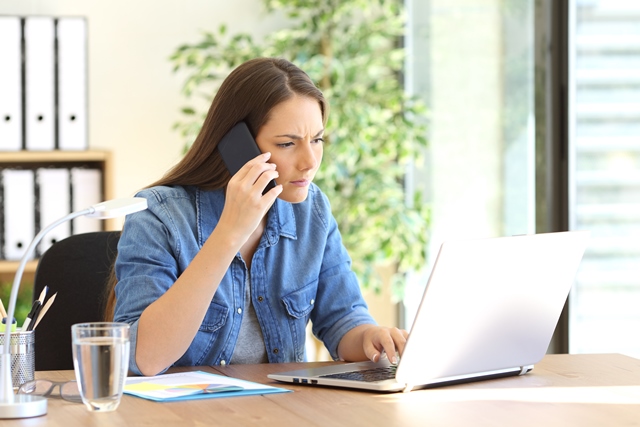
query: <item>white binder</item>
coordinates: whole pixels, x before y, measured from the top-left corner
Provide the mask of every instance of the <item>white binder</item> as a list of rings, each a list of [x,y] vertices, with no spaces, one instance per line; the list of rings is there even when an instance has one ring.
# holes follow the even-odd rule
[[[4,192],[4,254],[6,260],[20,260],[31,242],[35,236],[35,208],[34,185],[34,175],[32,170],[4,169],[2,173]]]
[[[2,63],[0,67],[0,151],[14,151],[21,150],[23,145],[22,128],[22,54],[21,50],[22,28],[20,17],[0,16],[0,56]]]
[[[72,208],[73,212],[87,208],[102,201],[102,174],[99,169],[79,168],[72,168],[70,172],[71,176]],[[84,217],[80,217],[73,220],[72,230],[73,234],[77,234],[102,230],[101,226],[101,222],[94,219]]]
[[[54,44],[55,40],[54,21],[53,17],[26,17],[24,24],[25,54],[25,119],[26,125],[25,144],[26,150],[53,150],[55,146],[55,120],[54,75],[55,65]]]
[[[40,225],[40,229],[46,227],[55,221],[69,214],[71,206],[70,197],[70,185],[69,170],[65,168],[39,168],[36,172],[36,180],[39,191],[39,204],[38,202]],[[52,244],[69,236],[71,229],[70,222],[67,221],[59,225],[54,229],[45,235],[38,248],[39,254],[43,254]]]
[[[64,17],[58,19],[56,29],[58,52],[58,148],[62,150],[84,150],[88,148],[87,138],[87,44],[86,19],[79,17]]]

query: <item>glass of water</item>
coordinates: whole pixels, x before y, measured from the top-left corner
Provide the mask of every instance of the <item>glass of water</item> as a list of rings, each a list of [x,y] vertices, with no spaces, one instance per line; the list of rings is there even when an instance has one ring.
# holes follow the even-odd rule
[[[72,346],[75,374],[83,403],[91,411],[113,411],[118,407],[123,391],[124,383],[128,372],[129,350],[129,325],[125,323],[103,322],[75,324],[71,327],[72,338]]]

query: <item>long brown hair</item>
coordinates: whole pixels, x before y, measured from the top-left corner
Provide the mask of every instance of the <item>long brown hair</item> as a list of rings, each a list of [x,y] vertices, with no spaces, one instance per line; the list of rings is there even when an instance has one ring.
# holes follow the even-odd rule
[[[236,124],[241,121],[245,122],[254,136],[269,119],[270,112],[277,105],[297,95],[311,98],[318,101],[321,111],[324,125],[327,122],[328,105],[322,93],[313,83],[306,73],[287,60],[278,58],[257,58],[248,61],[234,69],[223,82],[214,98],[202,127],[192,146],[180,162],[159,180],[149,186],[172,185],[192,185],[208,190],[224,188],[231,177],[226,168],[216,147],[224,135]],[[112,267],[105,310],[105,320],[113,320],[116,301],[115,295],[116,275]]]

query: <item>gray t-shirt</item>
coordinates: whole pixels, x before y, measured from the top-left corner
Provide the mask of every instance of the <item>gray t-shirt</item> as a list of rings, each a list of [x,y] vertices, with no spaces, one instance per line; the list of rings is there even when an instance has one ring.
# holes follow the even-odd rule
[[[250,285],[251,283],[249,275],[247,275],[247,280],[245,284],[245,309],[238,338],[231,361],[232,364],[249,364],[268,363],[268,359],[264,342],[263,334],[258,321],[255,310],[251,301]]]

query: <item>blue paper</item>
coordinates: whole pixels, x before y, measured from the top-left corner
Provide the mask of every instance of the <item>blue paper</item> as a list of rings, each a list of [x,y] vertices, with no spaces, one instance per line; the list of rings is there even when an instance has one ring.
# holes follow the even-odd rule
[[[291,392],[291,390],[275,387],[200,371],[193,371],[146,377],[127,377],[123,393],[159,402],[214,398]]]

